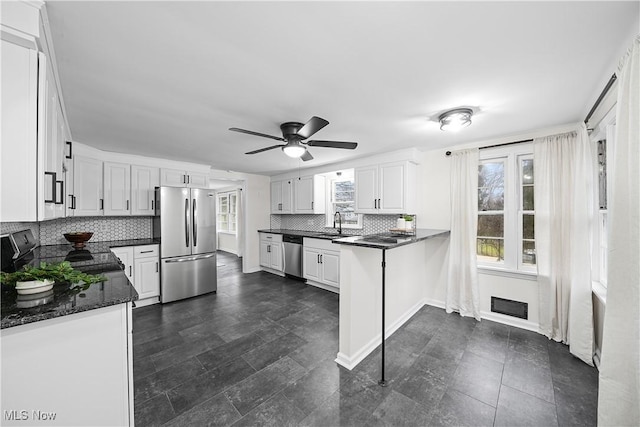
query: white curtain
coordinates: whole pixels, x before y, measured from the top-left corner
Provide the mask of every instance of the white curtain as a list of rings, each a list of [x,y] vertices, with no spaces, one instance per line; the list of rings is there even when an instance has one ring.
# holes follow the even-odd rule
[[[616,109],[616,129],[610,180],[611,192],[608,205],[609,228],[607,293],[603,337],[599,387],[598,426],[640,426],[640,209],[640,36],[637,36],[629,52],[622,60],[618,74],[618,93]]]
[[[448,274],[448,281],[445,307],[447,312],[458,311],[461,316],[468,316],[480,321],[479,296],[476,249],[478,200],[478,175],[479,153],[478,149],[472,149],[452,153],[451,182],[451,226]]]
[[[534,169],[535,231],[539,292],[539,318],[540,332],[550,338],[568,344],[571,353],[592,366],[593,346],[592,285],[591,270],[593,235],[595,179],[595,146],[590,143],[585,125],[581,124],[579,131],[534,139]]]

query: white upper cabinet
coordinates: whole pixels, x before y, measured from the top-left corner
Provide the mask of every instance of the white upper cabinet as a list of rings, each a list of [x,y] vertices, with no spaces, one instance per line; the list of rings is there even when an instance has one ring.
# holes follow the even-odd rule
[[[113,216],[126,216],[131,214],[131,203],[130,199],[131,193],[131,167],[129,164],[110,162],[105,162],[103,166],[104,170],[104,215]]]
[[[293,179],[287,179],[283,180],[271,181],[271,214],[284,214],[293,213]]]
[[[37,221],[37,179],[38,175],[37,164],[37,121],[38,55],[36,51],[2,40],[1,45],[2,56],[1,67],[1,105],[0,186],[3,201],[0,205],[0,217],[2,221]]]
[[[154,167],[131,165],[131,215],[146,215],[150,216],[154,215],[155,187],[159,186],[160,182],[159,177],[159,169]]]
[[[74,216],[102,216],[104,207],[103,188],[103,161],[88,156],[74,155],[73,162],[73,186],[74,192],[71,198],[71,208]]]
[[[181,187],[200,188],[208,188],[209,184],[208,179],[208,174],[197,172],[175,169],[161,168],[160,171],[161,176],[160,181],[161,186]]]
[[[294,181],[294,196],[295,206],[294,213],[303,214],[324,214],[325,212],[326,199],[325,194],[325,177],[317,175],[295,178]]]
[[[400,161],[355,169],[355,189],[356,195],[355,212],[360,213],[389,214],[414,213],[416,208],[415,187],[415,164],[408,161]]]

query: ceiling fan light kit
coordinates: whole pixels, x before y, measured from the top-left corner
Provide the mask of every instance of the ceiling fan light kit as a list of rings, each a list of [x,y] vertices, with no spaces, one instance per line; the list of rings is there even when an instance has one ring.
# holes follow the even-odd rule
[[[282,151],[288,156],[292,158],[299,158],[305,153],[306,149],[304,146],[296,144],[289,144],[287,145],[282,147]]]
[[[244,154],[255,154],[280,147],[287,156],[294,158],[300,158],[304,161],[312,160],[313,156],[309,152],[307,148],[309,146],[334,148],[345,149],[354,149],[358,146],[356,142],[314,140],[304,141],[330,123],[327,120],[314,116],[305,124],[297,122],[286,122],[281,124],[280,127],[283,137],[279,137],[248,130],[237,128],[229,128],[229,130],[267,138],[285,142],[287,144],[279,144],[248,152]]]
[[[439,117],[440,129],[444,131],[452,131],[454,132],[466,127],[468,127],[471,123],[471,118],[473,114],[472,110],[468,108],[456,108],[442,113]]]

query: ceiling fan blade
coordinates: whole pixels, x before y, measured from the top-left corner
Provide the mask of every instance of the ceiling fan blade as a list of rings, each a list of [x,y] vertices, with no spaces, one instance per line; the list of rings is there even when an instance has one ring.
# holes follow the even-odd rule
[[[358,146],[356,142],[333,141],[315,140],[311,140],[306,142],[307,146],[326,147],[332,148],[349,149],[354,149]]]
[[[275,145],[268,147],[252,151],[245,153],[246,154],[254,154],[258,153],[285,146],[287,144],[283,144],[279,145]]]
[[[297,135],[304,139],[308,138],[330,123],[326,120],[316,116],[313,116],[303,127],[298,130]]]
[[[238,128],[229,128],[230,131],[233,131],[252,135],[257,136],[268,138],[280,141],[284,141],[284,138],[270,135],[252,131]]]
[[[308,149],[300,158],[304,161],[308,161],[313,159],[313,156],[309,153]]]

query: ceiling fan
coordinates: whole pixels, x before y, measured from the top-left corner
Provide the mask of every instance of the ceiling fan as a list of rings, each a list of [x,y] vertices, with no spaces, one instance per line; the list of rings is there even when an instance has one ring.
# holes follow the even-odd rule
[[[319,140],[305,140],[329,124],[328,121],[319,117],[313,116],[306,124],[295,122],[287,122],[280,125],[283,137],[274,136],[253,131],[237,128],[229,128],[229,130],[272,139],[285,142],[287,144],[279,144],[256,150],[244,154],[254,154],[266,151],[280,147],[287,156],[294,158],[300,158],[304,161],[312,160],[313,156],[309,152],[307,146],[336,148],[343,149],[354,149],[358,146],[356,142],[333,141]]]

